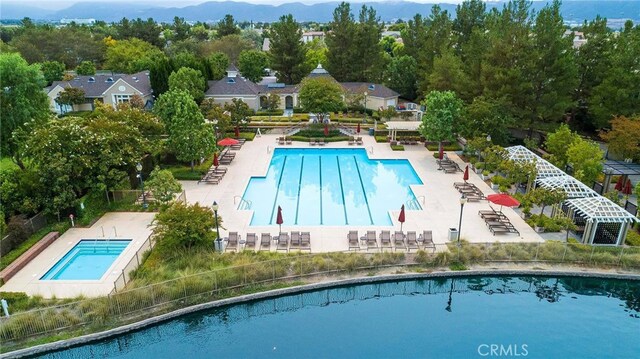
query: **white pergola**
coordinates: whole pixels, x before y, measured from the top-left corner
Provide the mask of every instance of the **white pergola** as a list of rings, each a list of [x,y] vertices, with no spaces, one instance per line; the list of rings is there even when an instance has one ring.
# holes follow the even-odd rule
[[[551,177],[566,176],[566,173],[523,146],[515,146],[507,147],[506,149],[508,153],[508,159],[520,162],[535,162],[537,171],[536,180]]]
[[[599,196],[597,192],[571,176],[567,175],[550,177],[535,180],[540,187],[552,190],[563,190],[567,195],[568,199],[595,197]]]
[[[599,196],[593,197],[576,198],[565,201],[572,213],[571,216],[575,221],[575,216],[583,218],[585,222],[584,232],[582,239],[583,243],[592,244],[598,244],[619,245],[623,244],[630,224],[638,220],[637,218],[607,198]]]

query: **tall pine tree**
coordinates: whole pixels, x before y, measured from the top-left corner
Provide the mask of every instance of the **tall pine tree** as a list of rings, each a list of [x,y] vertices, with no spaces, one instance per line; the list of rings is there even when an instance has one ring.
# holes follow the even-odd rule
[[[327,61],[327,69],[336,80],[341,81],[348,81],[352,79],[354,67],[353,64],[355,58],[354,43],[356,28],[353,16],[351,12],[349,3],[343,2],[334,9],[333,15],[333,19],[330,25],[331,32],[327,33],[325,40],[328,48]]]
[[[269,31],[270,43],[270,47],[269,56],[271,64],[271,68],[277,72],[277,77],[278,81],[288,84],[296,84],[300,82],[305,75],[305,63],[306,55],[304,45],[302,41],[302,30],[291,14],[280,17],[279,21],[271,25],[271,30]]]

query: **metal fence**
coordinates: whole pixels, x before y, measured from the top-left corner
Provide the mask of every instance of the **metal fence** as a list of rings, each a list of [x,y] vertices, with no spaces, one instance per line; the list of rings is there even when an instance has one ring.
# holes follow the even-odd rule
[[[24,222],[23,227],[26,231],[27,237],[38,231],[47,225],[47,219],[45,215],[41,212],[29,219]],[[0,240],[0,257],[4,256],[7,253],[22,243],[26,238],[22,240],[13,234],[9,233]]]
[[[454,244],[438,245],[434,253],[420,252],[407,257],[401,253],[367,253],[359,254],[343,252],[289,256],[279,259],[226,268],[182,277],[158,283],[116,292],[104,297],[88,299],[46,308],[17,313],[8,318],[0,318],[0,341],[8,343],[30,337],[77,328],[91,323],[93,329],[122,325],[137,320],[180,308],[253,291],[263,290],[273,283],[285,283],[310,277],[362,272],[368,273],[385,268],[403,266],[430,267],[442,267],[454,263],[537,262],[583,264],[629,268],[640,268],[640,247],[608,247],[558,242],[540,243],[497,243],[473,244],[463,243],[460,247]],[[123,271],[123,283],[127,279]]]
[[[129,262],[125,265],[117,279],[114,282],[114,288],[110,294],[111,295],[116,293],[121,290],[125,288],[126,284],[130,280],[131,272],[139,266],[143,261],[143,254],[147,251],[152,249],[155,244],[155,240],[153,239],[153,235],[150,235],[141,246]]]
[[[631,214],[635,216],[637,215],[638,209],[638,205],[628,200],[627,200],[624,206],[624,209]]]

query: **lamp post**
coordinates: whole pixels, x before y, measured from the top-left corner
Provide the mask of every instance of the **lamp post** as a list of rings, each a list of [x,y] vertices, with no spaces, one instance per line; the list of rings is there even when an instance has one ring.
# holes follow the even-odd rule
[[[216,225],[216,229],[217,237],[216,239],[217,245],[213,247],[217,248],[220,251],[222,251],[221,241],[219,229],[218,212],[219,207],[216,201],[214,201],[211,208],[214,212],[215,221]]]
[[[363,123],[366,123],[367,117],[367,98],[368,94],[365,90],[364,95],[364,116]]]
[[[141,163],[139,161],[136,165],[136,169],[138,173],[137,176],[139,178],[141,185],[142,195],[143,205],[142,205],[145,210],[148,206],[146,202],[146,197],[144,188],[144,184],[142,172],[143,167]]]
[[[460,246],[460,242],[461,228],[463,212],[464,205],[466,204],[467,200],[467,199],[463,194],[460,199],[460,214],[458,232],[457,241],[457,245]]]

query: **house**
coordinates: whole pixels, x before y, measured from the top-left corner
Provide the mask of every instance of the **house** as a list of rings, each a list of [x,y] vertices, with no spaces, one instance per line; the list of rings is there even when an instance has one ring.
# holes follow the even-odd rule
[[[98,101],[115,106],[120,103],[127,102],[135,95],[139,95],[148,107],[153,101],[153,93],[150,82],[149,71],[143,71],[131,75],[123,74],[98,74],[90,76],[77,76],[73,79],[69,81],[54,81],[51,86],[45,89],[49,98],[51,111],[61,114],[72,111],[91,111],[94,107],[94,101]],[[59,93],[67,88],[78,88],[84,90],[86,102],[72,106],[60,105],[55,101]]]
[[[305,44],[306,43],[310,42],[316,39],[321,39],[319,40],[324,41],[325,33],[321,31],[310,31],[308,32],[304,32],[302,36],[302,40]]]
[[[565,38],[566,37],[572,37],[573,39],[573,48],[576,49],[580,48],[583,45],[587,43],[587,40],[583,32],[574,31],[568,30],[567,29],[564,33]]]
[[[231,65],[227,71],[227,77],[217,81],[209,81],[209,87],[205,94],[205,98],[213,98],[214,102],[222,104],[230,102],[234,99],[242,99],[251,108],[257,111],[265,107],[267,97],[272,94],[280,95],[280,109],[291,110],[295,107],[299,107],[299,85],[286,85],[282,83],[267,81],[256,84],[240,76],[235,66]],[[340,84],[347,94],[362,94],[366,101],[366,108],[376,110],[382,107],[397,106],[399,94],[383,85],[379,84],[362,82],[344,82]],[[327,77],[336,80],[319,64],[307,77]]]

